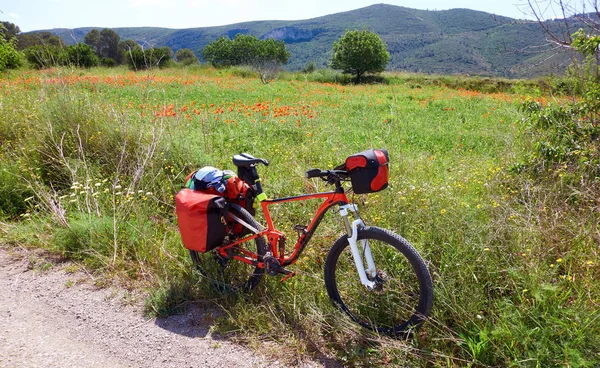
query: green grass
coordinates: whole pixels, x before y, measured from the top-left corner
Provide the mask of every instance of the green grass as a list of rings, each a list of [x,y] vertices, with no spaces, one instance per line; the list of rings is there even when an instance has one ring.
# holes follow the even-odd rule
[[[104,273],[152,290],[146,302],[149,313],[163,315],[175,312],[193,300],[221,306],[227,317],[216,320],[215,329],[231,338],[249,342],[265,339],[285,342],[283,358],[293,361],[294,352],[331,355],[347,366],[513,366],[517,367],[598,366],[600,341],[597,236],[597,213],[592,205],[576,209],[552,199],[551,193],[561,190],[560,183],[550,186],[533,185],[508,171],[527,154],[529,139],[519,122],[518,104],[527,97],[543,98],[542,92],[525,83],[505,94],[503,87],[486,93],[462,88],[466,84],[481,85],[480,79],[462,79],[458,89],[450,88],[452,79],[418,80],[419,76],[398,76],[389,83],[357,86],[315,82],[320,79],[290,74],[267,85],[239,70],[232,72],[200,67],[136,74],[120,69],[25,71],[3,76],[0,82],[0,151],[3,183],[0,187],[0,209],[3,244],[48,248]],[[321,278],[326,251],[343,230],[334,214],[328,217],[300,261],[292,267],[299,274],[285,283],[267,276],[257,290],[245,297],[220,295],[194,272],[177,230],[173,197],[190,171],[206,164],[232,170],[231,155],[244,151],[269,160],[270,166],[259,168],[265,190],[269,197],[289,196],[324,189],[322,184],[304,179],[304,172],[312,167],[333,168],[348,156],[371,147],[388,149],[391,158],[389,190],[355,198],[367,223],[394,230],[410,241],[428,262],[434,280],[435,296],[432,317],[412,341],[396,341],[374,335],[354,325],[330,304]],[[294,239],[293,224],[304,217],[302,208],[292,206],[281,211],[280,229]],[[502,86],[502,81],[490,81],[486,85]]]

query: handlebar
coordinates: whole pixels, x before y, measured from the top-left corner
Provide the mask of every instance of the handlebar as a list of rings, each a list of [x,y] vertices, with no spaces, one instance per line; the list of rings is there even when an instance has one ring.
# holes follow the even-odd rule
[[[309,170],[305,173],[305,178],[313,178],[318,177],[325,181],[329,184],[334,184],[348,179],[349,178],[347,170],[336,170],[338,169],[330,170],[323,170],[316,168]]]

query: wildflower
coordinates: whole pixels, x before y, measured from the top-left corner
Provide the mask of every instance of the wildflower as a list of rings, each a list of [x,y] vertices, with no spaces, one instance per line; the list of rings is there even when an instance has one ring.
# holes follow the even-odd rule
[[[443,214],[445,214],[447,212],[446,209],[441,209],[440,213]]]

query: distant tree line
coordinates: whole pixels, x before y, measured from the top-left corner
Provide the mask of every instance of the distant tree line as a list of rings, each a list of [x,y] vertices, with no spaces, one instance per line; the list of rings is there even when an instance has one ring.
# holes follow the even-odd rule
[[[83,41],[73,45],[66,46],[61,38],[49,32],[42,32],[22,34],[18,26],[9,22],[2,22],[0,29],[0,71],[20,67],[25,59],[31,66],[40,69],[56,66],[72,66],[86,68],[97,66],[112,67],[118,65],[128,65],[131,70],[140,70],[156,67],[163,68],[171,63],[174,55],[170,47],[155,47],[145,48],[134,40],[128,39],[121,41],[120,37],[114,30],[106,28],[101,30],[93,29],[86,34]],[[202,52],[203,58],[215,67],[220,68],[243,65],[252,68],[264,84],[275,78],[282,65],[287,63],[290,56],[283,41],[278,41],[271,38],[262,40],[252,35],[238,34],[233,39],[223,36],[205,46]],[[331,67],[353,75],[357,84],[365,73],[378,73],[384,70],[390,58],[387,46],[376,33],[365,30],[359,31],[347,31],[334,45],[333,56],[330,62]],[[175,60],[183,65],[190,65],[199,62],[193,51],[189,49],[179,49],[175,55]],[[312,62],[305,72],[312,72],[315,67]]]
[[[145,48],[132,39],[121,40],[119,35],[113,29],[92,30],[85,35],[84,42],[80,42],[74,45],[66,46],[61,38],[49,32],[21,33],[19,27],[9,22],[1,22],[0,47],[0,71],[21,66],[25,60],[33,67],[39,69],[57,66],[72,66],[86,68],[97,66],[113,67],[119,65],[126,65],[133,70],[141,70],[156,67],[162,68],[168,65],[172,61],[173,53],[169,47],[153,47]],[[176,55],[176,60],[188,65],[199,62],[192,51],[188,49],[180,49]]]

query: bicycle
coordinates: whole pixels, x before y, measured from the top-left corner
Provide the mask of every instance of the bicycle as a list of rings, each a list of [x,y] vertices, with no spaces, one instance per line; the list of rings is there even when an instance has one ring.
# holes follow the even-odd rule
[[[393,336],[404,335],[419,327],[426,320],[432,307],[433,289],[431,277],[425,262],[415,249],[402,237],[388,230],[376,227],[367,226],[360,217],[357,205],[349,201],[342,183],[349,180],[350,174],[342,165],[332,170],[312,169],[306,172],[306,178],[320,178],[336,188],[332,191],[274,199],[266,199],[257,170],[258,165],[268,166],[268,161],[248,154],[233,155],[233,163],[238,169],[238,176],[253,187],[267,226],[261,225],[248,210],[234,203],[230,203],[227,218],[227,234],[222,245],[206,253],[190,250],[191,258],[202,275],[210,279],[223,291],[248,291],[255,288],[265,273],[272,276],[283,275],[282,282],[295,275],[287,267],[297,261],[329,209],[337,205],[346,232],[334,242],[327,255],[324,268],[324,281],[329,298],[355,322],[376,332]],[[269,208],[274,205],[312,199],[323,200],[308,225],[295,225],[298,236],[290,255],[285,255],[287,236],[275,228]],[[354,220],[348,218],[352,213]]]

